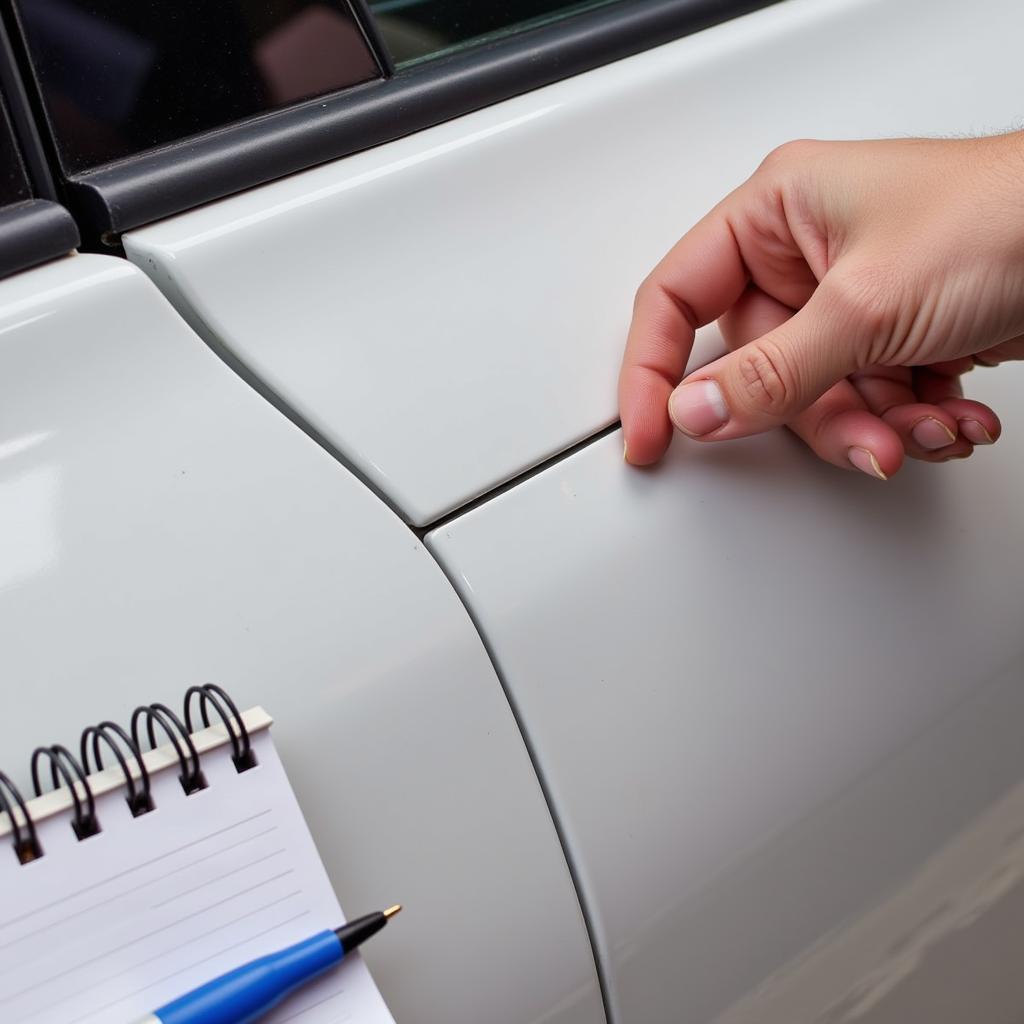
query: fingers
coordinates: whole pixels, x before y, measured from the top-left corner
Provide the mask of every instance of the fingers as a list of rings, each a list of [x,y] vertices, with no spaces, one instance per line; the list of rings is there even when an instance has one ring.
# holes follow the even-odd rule
[[[958,436],[957,420],[941,407],[923,403],[909,403],[890,410],[882,418],[901,436],[906,453],[913,458],[930,462],[945,461],[952,458],[963,458],[969,456],[974,448],[967,439]]]
[[[852,375],[853,384],[872,412],[879,416],[898,433],[908,456],[926,461],[936,461],[970,454],[971,444],[958,439],[957,419],[937,404],[922,399],[915,389],[912,370],[901,367],[873,367]]]
[[[902,468],[905,447],[895,430],[864,407],[863,403],[851,384],[844,380],[835,385],[791,422],[790,428],[823,460],[844,469],[855,469],[877,479],[887,480]]]
[[[909,456],[925,461],[935,462],[970,456],[975,444],[991,444],[1000,434],[999,418],[984,404],[963,399],[959,378],[944,371],[961,372],[969,364],[959,360],[942,365],[941,373],[932,368],[875,367],[853,374],[851,380],[869,408],[897,431]]]
[[[913,368],[902,372],[910,374],[911,387],[916,400],[936,405],[951,398],[962,398],[963,392],[960,376],[966,370],[955,370],[950,372],[945,368],[952,364],[947,363],[934,366]]]
[[[972,357],[974,362],[983,366],[997,366],[1003,362],[1017,360],[1024,360],[1024,336],[1020,336],[978,353]]]
[[[959,435],[973,446],[995,444],[1001,434],[1001,423],[995,412],[982,403],[964,399],[948,399],[941,402],[941,408],[957,420]]]
[[[638,290],[619,382],[619,403],[628,462],[645,466],[661,457],[671,440],[672,429],[667,412],[668,397],[682,376],[691,350],[695,330],[724,313],[738,298],[746,285],[746,269],[721,204],[681,239]]]
[[[856,368],[856,351],[860,340],[856,327],[842,326],[830,289],[823,284],[813,293],[803,308],[773,329],[691,375],[672,394],[668,407],[674,426],[695,439],[706,441],[725,440],[757,433],[788,422]]]
[[[956,421],[960,437],[974,445],[994,444],[1001,434],[1001,424],[995,412],[983,403],[963,398],[959,378],[936,372],[934,366],[914,370],[914,388],[920,400],[935,404]]]
[[[963,158],[952,154],[953,144],[912,141],[870,144],[795,143],[776,150],[752,177],[682,238],[639,290],[619,384],[620,408],[629,461],[641,464],[657,460],[670,442],[672,425],[701,441],[728,440],[797,421],[849,374],[872,363],[913,363],[946,359],[931,369],[938,377],[889,381],[905,391],[898,399],[869,379],[854,385],[858,393],[883,392],[863,410],[853,408],[851,392],[841,389],[830,397],[823,422],[844,425],[871,422],[845,413],[876,412],[915,457],[931,460],[967,453],[998,436],[998,419],[981,403],[967,404],[948,382],[969,369],[962,354],[987,343],[971,360],[989,365],[1024,357],[1024,334],[992,346],[992,341],[1024,329],[1013,289],[971,257],[960,236],[974,224],[968,215],[939,216],[951,205],[960,212]],[[750,281],[799,312],[682,381],[696,328],[727,312]],[[879,172],[876,156],[883,149],[892,154],[893,168]],[[1000,234],[996,251],[1006,255],[1017,240]],[[936,296],[951,316],[931,317]],[[949,153],[949,162],[936,171],[935,156]],[[1000,148],[992,150],[994,162],[1006,159]]]
[[[843,469],[861,471],[874,478],[886,480],[900,469],[903,459],[903,445],[897,433],[868,410],[866,404],[849,381],[843,380],[832,387],[787,425],[821,459]],[[794,311],[751,285],[738,302],[719,322],[726,343],[734,350],[751,340],[774,330],[793,315]]]
[[[950,378],[956,379],[963,374],[971,371],[975,367],[975,362],[973,357],[968,356],[929,365],[931,369],[937,373]]]

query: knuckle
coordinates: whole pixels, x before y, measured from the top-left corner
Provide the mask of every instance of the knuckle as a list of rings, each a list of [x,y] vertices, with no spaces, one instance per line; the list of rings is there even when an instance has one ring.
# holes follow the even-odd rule
[[[652,272],[640,285],[634,297],[633,309],[634,317],[640,308],[667,322],[675,314],[681,315],[692,330],[696,330],[700,326],[693,308],[680,296],[656,272]]]
[[[634,296],[633,307],[634,313],[640,307],[646,305],[654,296],[658,288],[658,285],[653,274],[649,274],[640,284],[637,289]]]
[[[746,346],[740,350],[738,368],[743,401],[753,410],[771,414],[780,414],[790,405],[797,388],[797,376],[792,362],[776,344],[764,341]]]
[[[759,170],[769,172],[786,171],[804,166],[807,162],[819,149],[820,143],[807,139],[795,139],[779,145],[769,152],[760,165]]]

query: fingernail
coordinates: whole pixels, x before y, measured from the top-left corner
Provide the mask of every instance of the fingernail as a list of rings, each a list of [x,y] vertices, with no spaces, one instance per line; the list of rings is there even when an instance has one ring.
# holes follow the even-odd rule
[[[926,450],[933,450],[945,447],[952,443],[956,440],[956,435],[944,424],[933,417],[926,417],[914,425],[911,432],[916,443]]]
[[[721,427],[730,417],[720,388],[715,381],[706,379],[683,384],[674,391],[669,402],[669,412],[674,423],[683,432],[694,437],[701,437]]]
[[[848,459],[855,468],[868,475],[886,481],[888,478],[881,468],[874,454],[867,449],[857,446],[848,449]]]
[[[967,440],[979,445],[993,444],[995,440],[981,423],[975,419],[965,418],[958,421],[960,431]]]
[[[624,441],[623,448],[623,458],[624,462],[629,463],[628,452],[628,444]]]

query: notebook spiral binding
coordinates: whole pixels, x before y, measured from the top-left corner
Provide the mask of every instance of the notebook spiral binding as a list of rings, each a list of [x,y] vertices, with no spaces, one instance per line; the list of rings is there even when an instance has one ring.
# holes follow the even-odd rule
[[[197,714],[204,728],[210,725],[211,708],[220,719],[228,733],[235,769],[242,773],[257,764],[249,733],[235,702],[222,687],[212,684],[191,686],[184,695],[183,718],[166,705],[157,702],[134,709],[128,730],[111,720],[89,726],[81,733],[78,757],[61,744],[37,747],[31,758],[31,778],[35,797],[43,795],[42,767],[48,763],[52,788],[67,787],[73,803],[71,827],[80,841],[101,831],[89,775],[104,769],[101,744],[105,745],[119,766],[125,778],[126,802],[134,818],[156,809],[151,792],[150,777],[143,755],[143,733],[150,749],[157,747],[157,728],[161,730],[174,749],[179,765],[181,786],[187,795],[207,788],[198,751],[192,738]],[[11,825],[11,842],[18,860],[24,865],[44,855],[35,824],[22,793],[6,774],[0,771],[0,811],[8,815]]]

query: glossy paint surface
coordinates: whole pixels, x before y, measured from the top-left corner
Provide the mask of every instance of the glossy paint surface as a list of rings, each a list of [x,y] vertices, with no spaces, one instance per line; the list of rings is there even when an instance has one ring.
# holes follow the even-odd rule
[[[603,1019],[589,944],[560,846],[521,739],[489,660],[456,594],[416,537],[369,491],[229,371],[183,323],[139,270],[112,257],[74,256],[0,282],[0,642],[4,682],[0,734],[0,765],[25,786],[34,745],[59,741],[75,749],[80,728],[107,718],[126,722],[134,705],[157,699],[176,706],[188,685],[216,680],[244,706],[262,702],[275,717],[274,738],[341,901],[352,913],[402,900],[402,921],[365,953],[397,1019],[442,1024],[592,1023]],[[441,918],[450,931],[443,946],[429,939]]]
[[[1017,1022],[1024,1016],[1018,949],[1024,923],[1022,815],[1024,688],[1024,366],[968,375],[968,390],[1004,414],[1004,438],[965,462],[938,466],[912,464],[887,484],[822,465],[785,433],[715,446],[676,441],[666,464],[647,472],[624,465],[618,431],[426,536],[475,615],[525,727],[575,860],[620,1024],[892,1024],[922,1021]]]
[[[157,279],[203,335],[227,348],[413,522],[422,525],[615,420],[615,378],[635,288],[676,238],[755,168],[770,148],[795,136],[848,137],[983,131],[1016,124],[1024,113],[1024,76],[1017,46],[1024,29],[1024,6],[1013,0],[938,3],[927,0],[793,0],[350,158],[250,191],[125,236],[129,256]]]

